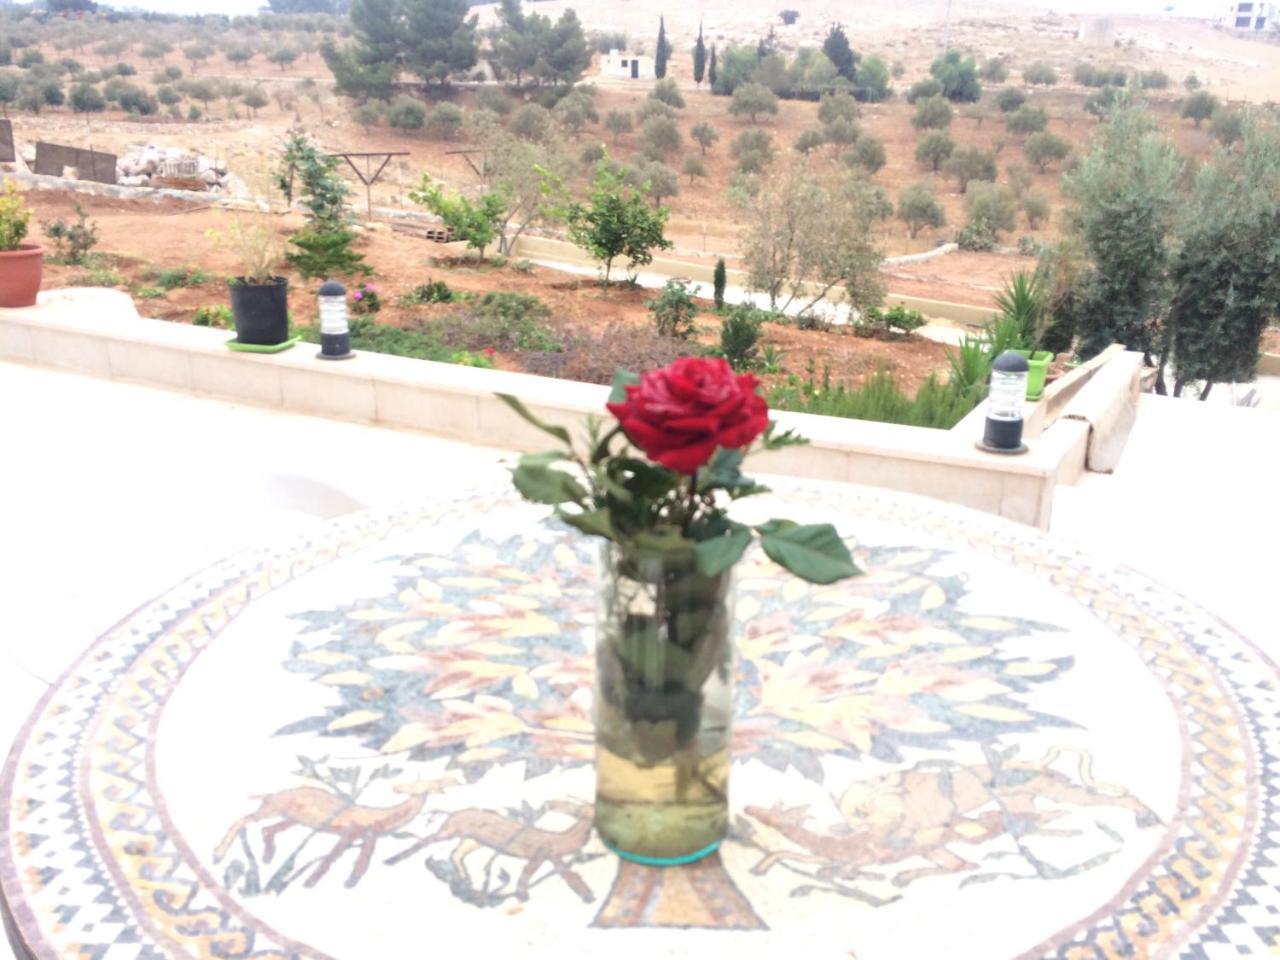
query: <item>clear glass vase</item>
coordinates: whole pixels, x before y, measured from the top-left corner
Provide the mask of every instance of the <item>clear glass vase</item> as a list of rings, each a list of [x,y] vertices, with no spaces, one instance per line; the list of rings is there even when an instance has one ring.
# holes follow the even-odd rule
[[[597,620],[597,675],[595,705],[597,787],[595,825],[605,843],[623,858],[655,866],[693,862],[716,851],[727,830],[731,724],[733,712],[733,571],[709,578],[695,572],[690,554],[627,550],[610,543],[603,548]]]

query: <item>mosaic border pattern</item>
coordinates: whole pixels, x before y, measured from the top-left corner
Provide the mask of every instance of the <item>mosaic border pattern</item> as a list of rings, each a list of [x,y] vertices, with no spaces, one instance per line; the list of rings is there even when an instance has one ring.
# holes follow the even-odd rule
[[[182,956],[302,960],[327,956],[264,926],[224,893],[168,824],[162,801],[148,792],[148,729],[185,669],[239,612],[259,597],[320,566],[423,524],[467,517],[480,506],[510,496],[504,490],[442,508],[358,516],[339,522],[329,532],[280,550],[253,550],[216,565],[135,612],[98,640],[45,697],[13,747],[0,783],[0,890],[23,948],[38,960],[154,960]],[[840,514],[863,515],[927,533],[1044,577],[1129,640],[1165,686],[1180,713],[1186,761],[1180,807],[1159,849],[1110,903],[1023,954],[1027,957],[1090,957],[1266,955],[1280,948],[1280,705],[1275,665],[1227,626],[1168,590],[1125,568],[1099,567],[1083,554],[1030,530],[922,500],[842,490]],[[800,487],[787,495],[829,505],[831,494]],[[88,745],[110,753],[110,761],[87,764]],[[36,915],[59,918],[54,930],[40,929]],[[56,792],[57,803],[35,800]]]

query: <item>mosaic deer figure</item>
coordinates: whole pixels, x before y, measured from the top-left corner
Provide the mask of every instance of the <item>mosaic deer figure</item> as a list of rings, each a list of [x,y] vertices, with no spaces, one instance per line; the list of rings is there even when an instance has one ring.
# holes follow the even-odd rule
[[[242,830],[255,822],[276,821],[263,828],[264,862],[271,862],[275,854],[277,835],[296,826],[305,827],[317,833],[328,833],[337,836],[337,843],[308,876],[304,886],[313,888],[347,850],[358,845],[360,854],[345,885],[350,888],[358,883],[370,865],[379,839],[400,830],[420,815],[429,795],[456,784],[455,779],[412,782],[394,786],[394,791],[407,797],[403,802],[390,807],[365,806],[324,788],[307,786],[285,790],[260,797],[260,807],[233,823],[215,851],[215,863],[223,859]]]
[[[575,822],[563,831],[551,831],[517,822],[490,810],[466,809],[450,813],[435,832],[387,860],[388,865],[398,863],[431,845],[450,840],[459,841],[450,855],[450,862],[462,876],[466,876],[465,859],[476,850],[485,848],[526,862],[517,881],[517,898],[527,902],[530,881],[542,864],[548,864],[584,902],[592,902],[595,896],[585,882],[565,862],[565,858],[579,851],[587,841],[592,829],[592,809],[587,805],[554,800],[546,803],[546,808],[575,818]]]

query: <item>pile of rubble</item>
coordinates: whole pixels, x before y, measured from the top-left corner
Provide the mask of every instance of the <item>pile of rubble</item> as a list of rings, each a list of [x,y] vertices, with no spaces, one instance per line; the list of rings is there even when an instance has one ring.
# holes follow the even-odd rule
[[[191,190],[204,190],[217,194],[229,191],[231,177],[227,169],[205,155],[188,152],[176,147],[165,147],[149,144],[130,151],[119,158],[117,164],[117,182],[122,186],[145,187],[160,187]]]

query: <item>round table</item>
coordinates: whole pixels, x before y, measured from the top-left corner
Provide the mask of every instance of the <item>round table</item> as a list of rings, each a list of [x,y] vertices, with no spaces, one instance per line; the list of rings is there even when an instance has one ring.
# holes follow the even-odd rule
[[[594,546],[503,491],[397,513],[357,515],[289,548],[241,554],[186,581],[107,632],[52,688],[22,732],[4,769],[0,814],[0,881],[10,933],[21,957],[399,960],[446,949],[484,957],[778,956],[787,949],[822,959],[1267,955],[1280,943],[1276,748],[1280,716],[1276,666],[1222,623],[1134,572],[1095,561],[1028,529],[926,500],[803,485],[739,507],[744,519],[832,520],[850,538],[866,576],[827,588],[799,582],[750,553],[737,578],[739,669],[730,838],[712,858],[666,871],[620,862],[590,830],[593,746],[590,719]]]

